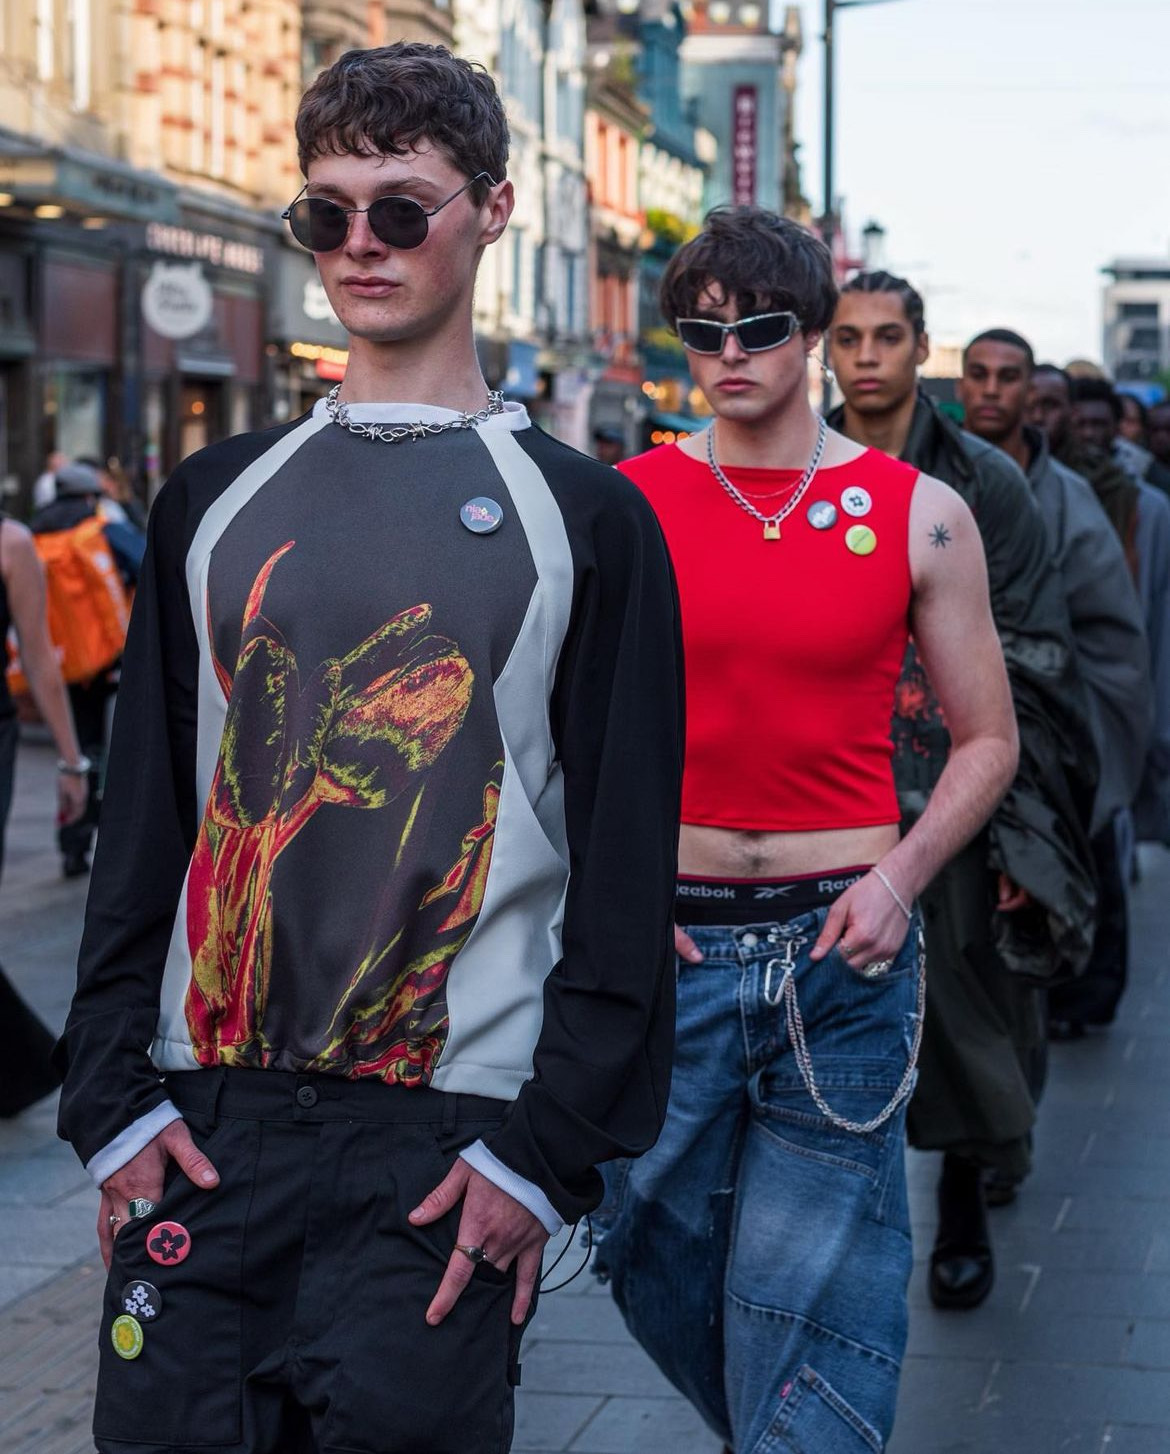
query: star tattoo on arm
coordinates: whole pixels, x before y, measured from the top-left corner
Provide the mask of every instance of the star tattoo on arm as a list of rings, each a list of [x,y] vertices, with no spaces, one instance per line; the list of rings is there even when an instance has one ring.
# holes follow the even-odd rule
[[[940,523],[935,525],[931,532],[930,539],[932,546],[939,548],[945,548],[951,541],[952,537],[944,525]]]

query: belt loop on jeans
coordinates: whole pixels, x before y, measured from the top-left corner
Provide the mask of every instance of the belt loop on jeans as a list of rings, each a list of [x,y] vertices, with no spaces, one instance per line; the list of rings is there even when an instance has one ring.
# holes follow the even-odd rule
[[[443,1136],[448,1136],[454,1133],[458,1119],[458,1096],[454,1093],[447,1093],[444,1098],[442,1105],[441,1132]]]

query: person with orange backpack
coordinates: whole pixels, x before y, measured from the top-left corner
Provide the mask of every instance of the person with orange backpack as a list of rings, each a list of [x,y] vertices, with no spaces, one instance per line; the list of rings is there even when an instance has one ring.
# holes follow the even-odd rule
[[[58,824],[80,817],[85,812],[87,762],[78,747],[66,693],[48,630],[44,574],[27,528],[0,514],[0,640],[11,633],[19,647],[27,688],[48,728],[58,754],[56,811]],[[15,1116],[55,1089],[61,1079],[50,1063],[53,1036],[0,968],[0,1119]],[[6,827],[13,794],[19,732],[17,709],[4,674],[0,674],[0,869],[3,865]]]
[[[83,754],[90,760],[86,811],[78,820],[60,824],[58,838],[65,877],[81,876],[89,871],[89,852],[100,806],[101,765],[104,759],[108,699],[116,692],[117,672],[129,618],[129,592],[137,581],[145,548],[145,536],[127,521],[107,520],[98,511],[104,491],[98,471],[85,462],[72,462],[56,473],[57,497],[53,503],[37,511],[29,522],[46,576],[50,634],[59,657]]]

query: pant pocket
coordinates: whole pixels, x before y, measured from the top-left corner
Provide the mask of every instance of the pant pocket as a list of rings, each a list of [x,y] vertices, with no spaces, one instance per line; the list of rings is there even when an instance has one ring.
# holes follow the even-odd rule
[[[253,1149],[245,1143],[255,1134],[255,1123],[225,1122],[210,1141],[196,1137],[201,1146],[210,1147],[222,1181],[212,1192],[196,1188],[181,1172],[171,1176],[159,1204],[148,1217],[125,1225],[115,1242],[99,1333],[100,1356],[94,1418],[94,1436],[116,1442],[184,1445],[193,1441],[211,1447],[238,1443],[241,1431],[241,1312],[243,1240],[251,1192]],[[159,1222],[177,1223],[183,1230],[165,1242],[150,1236]],[[186,1254],[160,1263],[149,1252],[152,1239],[157,1249]],[[134,1317],[134,1324],[114,1324],[122,1317]]]
[[[759,1442],[752,1454],[820,1454],[882,1454],[883,1442],[879,1434],[840,1395],[830,1384],[808,1365],[803,1365],[791,1384],[775,1421]]]
[[[381,1179],[370,1209],[370,1229],[359,1253],[338,1270],[333,1292],[344,1311],[313,1352],[328,1368],[328,1400],[320,1443],[330,1454],[504,1454],[512,1437],[514,1388],[519,1378],[520,1331],[510,1323],[516,1276],[514,1264],[506,1273],[489,1262],[480,1262],[452,1310],[436,1328],[425,1323],[425,1312],[440,1284],[457,1242],[462,1201],[440,1221],[416,1228],[407,1215],[449,1171],[462,1147],[489,1133],[492,1125],[463,1123],[446,1136],[427,1125],[392,1125],[372,1130],[367,1154],[381,1166]]]

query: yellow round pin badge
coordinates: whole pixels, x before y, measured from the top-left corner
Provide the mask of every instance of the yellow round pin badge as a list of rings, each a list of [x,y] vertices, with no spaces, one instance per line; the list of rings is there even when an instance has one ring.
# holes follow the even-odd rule
[[[845,541],[847,548],[853,553],[860,556],[867,556],[875,550],[877,542],[877,538],[873,529],[866,525],[859,524],[853,526],[846,532]]]
[[[118,1356],[126,1360],[132,1360],[138,1357],[144,1347],[144,1336],[142,1328],[137,1319],[129,1315],[121,1315],[114,1320],[111,1330],[111,1338],[114,1349]]]

